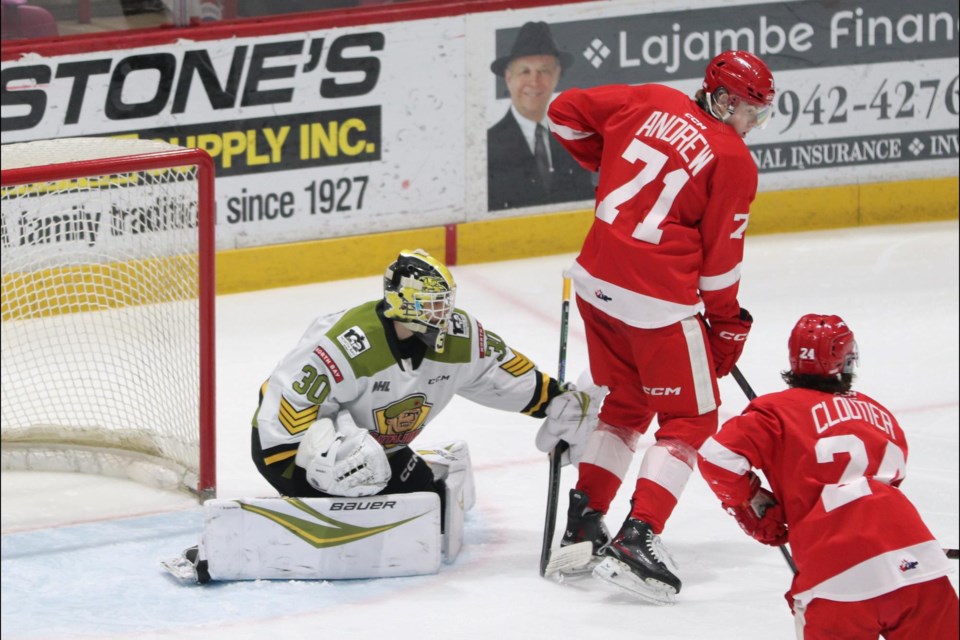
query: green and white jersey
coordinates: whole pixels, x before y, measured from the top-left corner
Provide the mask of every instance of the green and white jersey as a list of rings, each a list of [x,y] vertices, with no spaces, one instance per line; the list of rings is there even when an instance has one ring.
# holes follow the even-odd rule
[[[557,383],[537,369],[536,365],[462,310],[455,310],[449,323],[444,353],[436,353],[414,338],[417,348],[411,358],[404,359],[391,320],[382,319],[376,300],[346,311],[320,317],[313,322],[294,349],[283,358],[262,388],[262,400],[254,421],[267,464],[291,457],[307,429],[320,417],[336,417],[345,410],[359,427],[365,428],[387,451],[410,444],[457,394],[485,406],[541,417],[550,398],[558,392]]]

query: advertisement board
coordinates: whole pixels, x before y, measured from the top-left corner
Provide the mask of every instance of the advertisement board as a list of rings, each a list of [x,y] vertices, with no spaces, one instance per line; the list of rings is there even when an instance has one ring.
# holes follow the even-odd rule
[[[466,2],[458,12],[413,20],[314,28],[296,17],[271,23],[269,32],[218,38],[178,38],[139,46],[77,51],[4,56],[2,67],[2,143],[74,136],[147,137],[208,150],[217,165],[217,247],[242,248],[592,208],[591,177],[545,139],[546,160],[538,160],[534,124],[516,120],[522,110],[506,79],[508,65],[531,54],[556,63],[543,104],[565,88],[657,82],[692,95],[699,89],[706,62],[725,49],[747,49],[766,60],[776,78],[775,114],[766,130],[751,133],[746,141],[760,170],[760,192],[956,176],[958,156],[958,6],[946,0],[899,1],[803,0],[789,2],[613,0],[474,12]],[[497,171],[514,180],[511,196],[499,195]],[[507,129],[527,133],[526,141],[497,134]],[[545,161],[554,172],[541,173]]]
[[[746,141],[759,167],[761,191],[957,175],[958,139],[958,5],[944,0],[904,3],[893,0],[869,2],[804,0],[797,2],[644,2],[589,4],[473,17],[486,22],[477,32],[493,31],[492,50],[468,58],[473,77],[481,78],[487,98],[484,108],[486,126],[492,126],[510,103],[510,90],[501,77],[493,77],[478,59],[489,61],[509,54],[525,23],[547,20],[558,49],[573,55],[573,61],[563,69],[555,90],[611,84],[659,83],[674,87],[692,96],[699,89],[708,60],[724,50],[741,49],[757,53],[774,73],[777,90],[774,116],[766,130],[751,132]]]
[[[109,136],[152,139],[208,150],[217,167],[217,248],[255,246],[443,224],[463,212],[463,17],[431,20],[431,25],[399,23],[193,42],[182,40],[167,45],[5,61],[3,65],[3,143],[75,136]]]

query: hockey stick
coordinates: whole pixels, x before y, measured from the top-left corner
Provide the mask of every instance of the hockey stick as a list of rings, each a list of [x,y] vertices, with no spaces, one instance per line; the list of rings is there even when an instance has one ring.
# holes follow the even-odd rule
[[[731,373],[743,392],[747,397],[751,401],[756,398],[756,394],[737,367],[734,366]],[[784,544],[780,548],[788,564],[796,575],[797,570],[789,551]],[[952,548],[943,548],[944,554],[950,559],[960,559],[960,549]]]
[[[734,366],[731,372],[732,375],[750,402],[757,397],[755,393],[740,371],[737,366]],[[797,570],[791,555],[786,545],[781,545],[780,549],[792,571],[796,574]],[[952,548],[943,548],[944,554],[950,559],[960,559],[960,549]]]
[[[757,395],[747,381],[737,366],[734,364],[731,373],[738,385],[746,396],[749,401],[756,399]],[[786,544],[778,546],[786,562],[794,574],[798,574],[797,568],[790,552]]]
[[[548,455],[549,463],[549,473],[547,503],[539,569],[541,577],[545,576],[550,559],[552,546],[556,525],[556,519],[558,507],[561,464],[561,458],[564,451],[568,448],[568,444],[561,439]],[[562,384],[565,377],[571,283],[569,278],[564,277],[562,299],[559,355],[558,374],[557,381]]]

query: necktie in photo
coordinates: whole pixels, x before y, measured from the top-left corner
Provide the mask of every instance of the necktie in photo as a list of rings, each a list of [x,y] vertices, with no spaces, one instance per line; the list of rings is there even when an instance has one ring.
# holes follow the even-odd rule
[[[545,127],[541,124],[537,124],[535,134],[534,155],[537,168],[543,182],[545,189],[550,190],[551,177],[550,164],[546,146],[546,138],[547,132]]]

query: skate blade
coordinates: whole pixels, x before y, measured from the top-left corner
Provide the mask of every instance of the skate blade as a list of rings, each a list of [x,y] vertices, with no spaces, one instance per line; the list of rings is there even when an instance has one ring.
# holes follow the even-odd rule
[[[561,547],[552,551],[545,572],[546,577],[557,573],[568,574],[584,573],[590,571],[590,562],[593,557],[591,541],[585,541],[575,544]]]
[[[196,584],[197,582],[197,576],[193,563],[181,556],[173,559],[161,561],[161,565],[174,577],[182,582]]]
[[[593,576],[601,581],[642,600],[660,605],[674,604],[676,600],[676,592],[674,588],[658,580],[652,579],[641,579],[624,563],[614,558],[607,557],[593,570]]]

